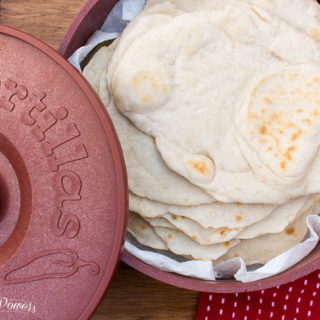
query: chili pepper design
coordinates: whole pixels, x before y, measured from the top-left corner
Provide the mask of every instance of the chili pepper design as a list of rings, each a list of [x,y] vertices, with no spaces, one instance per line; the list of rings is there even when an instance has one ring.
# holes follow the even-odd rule
[[[93,276],[99,273],[100,269],[97,263],[80,259],[75,251],[71,249],[52,249],[38,253],[32,258],[20,265],[6,272],[2,278],[4,284],[15,284],[27,282],[37,281],[45,279],[60,278],[66,278],[71,276],[77,272],[81,268],[87,268],[88,272]]]

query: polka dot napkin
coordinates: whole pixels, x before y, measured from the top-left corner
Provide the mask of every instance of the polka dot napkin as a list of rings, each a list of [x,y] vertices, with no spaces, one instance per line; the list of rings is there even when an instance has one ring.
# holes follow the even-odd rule
[[[196,320],[263,320],[267,319],[278,320],[320,320],[320,269],[307,276],[284,285],[264,290],[246,293],[227,294],[207,293],[201,293],[196,318]]]

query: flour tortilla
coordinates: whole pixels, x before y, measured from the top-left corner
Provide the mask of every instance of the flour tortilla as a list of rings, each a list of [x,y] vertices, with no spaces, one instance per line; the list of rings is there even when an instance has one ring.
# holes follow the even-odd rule
[[[305,213],[297,220],[293,223],[287,226],[284,231],[274,234],[267,234],[253,239],[241,240],[239,244],[231,249],[223,256],[214,263],[218,263],[239,256],[245,261],[246,265],[250,265],[259,263],[263,264],[280,254],[301,242],[305,236],[307,231],[306,218],[311,212],[311,210]]]
[[[145,220],[153,227],[165,227],[171,229],[175,229],[177,230],[174,225],[169,222],[169,221],[162,217],[156,217],[152,218],[142,218]]]
[[[153,234],[151,237],[151,243],[152,245],[153,241],[156,241],[157,245],[161,249],[162,249],[166,248],[166,244],[165,246],[163,240],[161,244],[161,240],[152,230],[152,228],[147,224],[149,229],[147,230],[151,231],[150,234],[154,233]],[[166,217],[167,222],[163,222],[165,218],[155,218],[158,219],[158,222],[162,220],[163,225],[169,227],[176,227],[178,226],[174,226],[170,221],[170,219],[169,217],[175,221],[175,220],[171,214],[165,214],[164,217]],[[226,195],[224,195],[220,194],[219,198],[228,201],[232,201],[232,197],[231,199]],[[103,85],[101,85],[102,81],[101,80],[99,86],[103,88],[107,87],[106,86],[106,81],[107,81],[105,77],[102,77],[104,81]],[[260,223],[256,223],[259,224],[260,224],[264,222],[269,219],[270,222],[270,220],[272,215],[270,215]],[[195,222],[194,222],[190,219],[187,218],[183,220],[186,220],[188,224],[191,220],[191,223],[197,223]],[[129,220],[133,221],[132,220],[132,218],[131,219],[130,216],[132,217],[132,213],[130,213]],[[109,94],[107,93],[108,100],[105,100],[109,102]],[[158,231],[159,232],[165,233],[165,231],[163,230]],[[245,230],[250,230],[252,227],[250,227]],[[177,250],[179,250],[179,244],[176,249]],[[157,237],[156,240],[154,240],[154,236]],[[103,90],[103,92],[107,92],[107,90]],[[214,166],[213,165],[212,169],[215,170]],[[213,198],[210,198],[210,200],[211,202]],[[201,156],[200,155],[200,160],[202,160]],[[173,14],[173,10],[171,9],[169,10],[172,10],[172,14]],[[140,226],[140,230],[142,230],[141,228],[141,224]],[[208,1],[202,1],[205,2],[210,2]],[[222,3],[221,1],[216,1]],[[180,234],[180,232],[176,232],[179,234]],[[178,238],[180,239],[181,237],[179,236]],[[145,244],[150,245],[150,244],[145,243]],[[96,83],[93,85],[96,86]],[[263,229],[260,226],[261,230]],[[184,1],[180,1],[181,3]],[[169,140],[169,144],[171,143]],[[143,237],[144,239],[147,237]],[[199,158],[196,159],[199,160]],[[258,240],[260,238],[259,236]],[[176,246],[174,245],[173,245],[174,247]],[[312,37],[315,38],[317,37]],[[292,214],[291,217],[293,216]],[[144,241],[146,240],[141,240]],[[242,239],[241,242],[243,241]],[[188,254],[183,254],[186,255]],[[177,2],[179,2],[178,0]],[[180,7],[179,9],[181,9]],[[165,9],[164,11],[166,11]],[[162,21],[164,21],[163,19]],[[184,202],[183,204],[185,204]],[[153,217],[152,219],[154,219]],[[144,223],[146,223],[145,221]],[[193,250],[192,248],[191,250]],[[151,22],[151,19],[150,20]],[[123,53],[124,55],[124,52]],[[116,66],[116,63],[115,64]],[[104,70],[104,67],[103,68]],[[139,217],[138,218],[139,220]]]
[[[276,1],[258,0],[247,0],[248,3],[255,5],[261,8],[266,10],[271,13],[276,15],[282,19],[288,24],[292,26],[307,34],[314,39],[319,40],[320,36],[320,8],[319,3],[315,0],[280,0]]]
[[[193,12],[201,10],[213,10],[222,9],[229,5],[237,2],[243,4],[253,5],[268,11],[271,15],[276,15],[290,25],[309,35],[311,37],[318,40],[320,37],[320,8],[319,3],[315,0],[236,0],[171,0],[172,4],[175,6],[176,10],[180,10],[184,12]],[[164,0],[149,0],[146,7],[157,4],[160,4]]]
[[[318,143],[320,132],[320,65],[310,64],[302,64],[294,66],[290,66],[267,73],[250,89],[237,115],[234,119],[240,134],[244,139],[238,141],[241,148],[245,142],[256,153],[245,152],[244,156],[251,165],[255,162],[254,171],[258,162],[267,166],[269,175],[272,174],[278,178],[295,181],[303,181],[302,187],[308,188],[307,182],[311,179],[312,183],[319,182],[319,177],[313,177],[320,169],[311,167],[318,153]]]
[[[129,195],[129,204],[130,210],[138,213],[144,217],[159,217],[169,213],[178,216],[183,216],[195,221],[205,228],[221,228],[225,227],[230,229],[247,227],[262,220],[272,213],[275,210],[281,210],[281,206],[277,209],[276,205],[251,204],[229,203],[224,203],[218,202],[206,205],[192,206],[185,207],[181,206],[168,205],[155,201],[150,200],[146,198],[136,196],[130,192]]]
[[[167,215],[162,216],[167,220],[179,230],[180,230],[186,234],[194,240],[204,246],[212,244],[225,242],[230,240],[234,238],[241,232],[242,228],[238,228],[230,229],[225,227],[219,228],[204,228],[194,220],[170,214],[165,214]]]
[[[164,227],[181,231],[189,237],[201,245],[205,246],[218,243],[222,243],[230,240],[234,238],[238,235],[241,230],[241,228],[230,229],[226,228],[205,228],[198,224],[197,222],[187,218],[173,215],[171,214],[167,214],[161,217],[147,218],[144,219],[147,221],[154,227]]]
[[[304,196],[289,201],[281,206],[281,210],[275,210],[268,216],[264,219],[246,228],[235,237],[241,239],[250,239],[255,238],[268,233],[277,233],[281,232],[291,223],[297,219],[307,211],[309,211],[315,206],[316,198],[311,196]]]
[[[213,198],[196,186],[193,185],[185,179],[171,170],[167,168],[156,148],[153,138],[143,133],[137,129],[124,117],[118,112],[112,100],[107,109],[112,120],[117,132],[123,151],[127,169],[129,189],[140,196],[165,203],[172,204],[177,204],[183,206],[195,205],[205,203],[216,202]]]
[[[90,60],[88,64],[84,67],[83,72],[84,76],[99,96],[104,105],[107,106],[110,102],[111,97],[108,90],[106,90],[107,86],[106,81],[106,75],[110,60],[113,54],[115,49],[119,42],[119,39],[115,39],[109,46],[103,46],[96,51]]]
[[[142,244],[150,247],[156,249],[165,250],[169,249],[165,243],[154,231],[150,224],[148,223],[137,214],[132,212],[129,212],[128,217],[128,221],[127,230]]]
[[[130,22],[128,24],[122,33],[119,39],[119,44],[113,55],[108,67],[108,74],[105,75],[105,79],[110,80],[110,78],[113,74],[116,68],[118,63],[122,58],[124,54],[133,41],[146,31],[157,25],[165,23],[169,20],[171,16],[177,14],[176,8],[171,1],[161,1],[161,3],[151,3],[142,11]]]
[[[203,246],[184,234],[183,232],[163,227],[154,227],[154,230],[161,239],[166,243],[169,248],[169,250],[176,254],[186,256],[190,256],[195,259],[202,260],[213,260],[217,259],[228,251],[232,247],[239,243],[239,240],[233,240],[225,242],[221,244],[216,244],[205,246]]]
[[[185,179],[166,167],[159,153],[155,147],[154,139],[134,127],[133,124],[120,114],[114,106],[114,103],[106,89],[104,76],[106,73],[107,67],[117,42],[115,42],[109,47],[103,47],[98,50],[84,70],[84,74],[101,98],[113,122],[121,144],[126,163],[129,183],[129,189],[141,196],[171,204],[186,205],[184,206],[215,202],[213,198],[199,188],[193,185]]]
[[[275,175],[263,165],[252,169],[244,158],[234,136],[236,132],[231,118],[240,93],[244,92],[251,81],[271,68],[280,69],[290,64],[311,61],[320,61],[320,47],[318,42],[285,24],[280,20],[257,8],[250,8],[239,6],[229,6],[224,11],[200,12],[180,15],[171,19],[168,23],[156,26],[134,41],[124,54],[115,71],[111,85],[117,105],[121,112],[131,119],[137,127],[156,138],[156,145],[166,163],[170,168],[205,190],[218,200],[227,202],[266,203],[282,203],[291,198],[317,191],[307,189],[316,183],[302,183],[301,179],[289,179]],[[292,37],[296,38],[296,42],[286,41]],[[258,41],[257,45],[251,44],[253,40]],[[219,30],[223,25],[224,31]],[[234,23],[237,16],[238,23]]]
[[[83,71],[84,76],[89,82],[95,91],[99,94],[100,84],[101,77],[102,77],[106,74],[107,70],[108,63],[110,59],[113,52],[113,50],[108,47],[104,46],[96,51],[94,55],[89,62],[85,67]]]
[[[286,203],[281,205],[270,210],[270,207],[256,204],[246,205],[223,203],[213,203],[215,204],[183,208],[176,206],[168,206],[129,194],[129,203],[130,209],[138,213],[149,221],[154,226],[162,226],[170,228],[176,228],[183,232],[196,241],[203,245],[226,241],[235,237],[238,239],[245,239],[254,238],[267,233],[278,233],[284,230],[289,224],[297,219],[307,210],[314,206],[318,196],[304,196],[291,200]],[[269,209],[269,213],[265,217],[263,211]],[[257,221],[260,214],[262,219]],[[226,236],[228,239],[223,240]],[[165,218],[168,222],[164,221]],[[222,234],[219,233],[223,230]]]

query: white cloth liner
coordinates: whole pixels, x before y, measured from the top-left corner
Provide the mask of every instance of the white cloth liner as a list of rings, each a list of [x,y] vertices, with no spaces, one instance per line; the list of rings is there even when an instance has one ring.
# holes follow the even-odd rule
[[[151,250],[146,250],[139,248],[127,239],[125,243],[124,248],[133,255],[148,264],[161,270],[205,280],[214,280],[217,278],[229,277],[234,276],[234,278],[242,282],[250,282],[263,279],[280,273],[291,267],[310,253],[318,243],[320,235],[320,217],[316,215],[307,216],[308,234],[305,240],[301,243],[269,261],[265,265],[256,267],[252,270],[248,270],[244,262],[241,258],[235,258],[222,262],[215,266],[209,261],[190,260],[181,262],[163,254]],[[95,32],[89,39],[86,46],[79,48],[68,60],[81,72],[80,63],[93,48],[100,43],[118,37],[128,22],[134,18],[143,8],[145,4],[145,0],[120,0],[115,6],[108,16],[101,29]]]

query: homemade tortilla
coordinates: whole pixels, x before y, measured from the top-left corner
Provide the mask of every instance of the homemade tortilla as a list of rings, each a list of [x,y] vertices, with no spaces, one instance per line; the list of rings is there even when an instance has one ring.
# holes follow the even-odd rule
[[[122,36],[109,47],[99,50],[85,70],[85,74],[99,94],[115,124],[124,152],[128,170],[130,195],[130,209],[140,214],[130,212],[128,230],[143,244],[158,249],[166,249],[181,255],[198,259],[219,261],[240,254],[248,264],[263,263],[302,240],[306,229],[303,218],[315,209],[317,196],[309,195],[319,191],[319,164],[317,137],[319,130],[319,43],[319,6],[312,0],[276,1],[252,0],[242,1],[178,0],[166,1],[150,0],[144,11],[128,26]],[[298,19],[293,18],[298,12],[302,12]],[[266,249],[267,241],[274,242]],[[282,241],[276,249],[275,241]]]
[[[235,5],[231,5],[222,10],[214,10],[210,12],[197,12],[173,17],[165,24],[157,25],[132,42],[118,63],[111,82],[112,93],[115,97],[117,108],[145,133],[155,137],[156,145],[168,167],[203,189],[217,199],[224,202],[269,203],[282,203],[292,198],[319,191],[320,185],[312,180],[319,175],[314,173],[304,180],[275,174],[269,169],[269,164],[261,161],[254,165],[245,158],[236,138],[237,133],[233,119],[242,107],[238,105],[253,81],[260,81],[261,76],[269,70],[281,70],[292,64],[320,62],[320,44],[308,36],[288,26],[281,20],[258,8]],[[287,41],[288,37],[297,39],[297,43]]]

